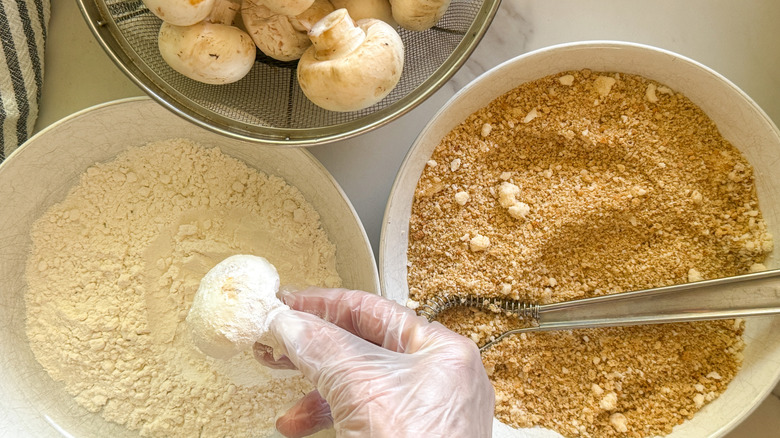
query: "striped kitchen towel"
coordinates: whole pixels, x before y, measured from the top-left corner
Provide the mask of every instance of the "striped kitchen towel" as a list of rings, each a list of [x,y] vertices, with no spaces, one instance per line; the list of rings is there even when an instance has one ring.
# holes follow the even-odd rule
[[[44,48],[50,11],[50,0],[0,0],[0,95],[2,106],[0,106],[0,161],[27,139],[31,132],[38,114],[43,76]]]

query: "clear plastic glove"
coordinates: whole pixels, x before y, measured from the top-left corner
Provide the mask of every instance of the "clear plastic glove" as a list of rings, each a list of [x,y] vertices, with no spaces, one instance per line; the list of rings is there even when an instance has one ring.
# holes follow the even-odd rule
[[[282,294],[283,301],[295,311],[279,314],[271,329],[285,356],[275,361],[271,351],[261,344],[255,344],[255,355],[260,362],[276,368],[296,367],[315,385],[316,390],[308,394],[277,421],[277,430],[289,437],[303,437],[332,426],[340,437],[462,437],[477,438],[490,437],[494,407],[494,392],[474,343],[436,323],[431,323],[411,310],[374,294],[354,290],[310,288],[299,292]]]

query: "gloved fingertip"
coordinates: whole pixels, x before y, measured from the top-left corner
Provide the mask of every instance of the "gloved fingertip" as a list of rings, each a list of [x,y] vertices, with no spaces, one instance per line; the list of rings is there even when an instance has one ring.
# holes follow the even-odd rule
[[[282,284],[284,285],[280,285],[278,292],[278,296],[282,296],[281,295],[286,293],[287,294],[293,293],[306,289],[306,288],[307,287],[296,284]]]
[[[295,290],[284,289],[280,289],[278,295],[279,295],[279,299],[286,305],[291,306],[291,305],[295,300],[295,296],[293,292],[295,292]]]
[[[255,343],[253,346],[253,354],[256,360],[268,368],[277,369],[297,369],[287,356],[281,356],[276,358],[271,347],[260,343]]]
[[[318,391],[314,390],[306,395],[283,415],[277,419],[276,424],[277,429],[280,433],[289,438],[295,438],[304,437],[325,429],[332,427],[333,423],[330,408],[326,401],[322,398]]]

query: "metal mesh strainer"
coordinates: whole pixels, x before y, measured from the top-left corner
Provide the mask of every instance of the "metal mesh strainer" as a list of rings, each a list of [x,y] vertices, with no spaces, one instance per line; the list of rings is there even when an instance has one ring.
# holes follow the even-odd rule
[[[77,0],[88,24],[100,43],[118,66],[138,85],[155,100],[181,116],[208,129],[233,137],[290,146],[305,146],[324,143],[353,136],[382,125],[407,112],[427,98],[450,78],[466,60],[486,31],[498,8],[501,0],[453,0],[445,14],[435,27],[423,32],[398,30],[405,45],[405,62],[403,74],[397,87],[384,99],[372,107],[360,111],[341,113],[324,110],[311,103],[301,91],[296,78],[296,62],[281,62],[265,56],[260,52],[253,68],[246,77],[235,83],[223,85],[209,85],[192,80],[172,70],[159,55],[157,37],[161,21],[148,10],[140,0]]]

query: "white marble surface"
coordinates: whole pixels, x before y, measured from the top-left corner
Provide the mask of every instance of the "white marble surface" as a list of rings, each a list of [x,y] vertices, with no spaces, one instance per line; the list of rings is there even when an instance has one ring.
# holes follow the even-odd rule
[[[778,0],[504,0],[489,31],[466,65],[445,86],[419,107],[387,126],[349,140],[310,148],[342,186],[358,212],[376,253],[384,210],[393,180],[406,152],[426,122],[439,107],[462,86],[482,72],[510,58],[528,51],[559,43],[587,40],[622,40],[652,45],[682,54],[715,69],[740,87],[758,103],[776,124],[780,123],[780,4]],[[43,94],[37,126],[38,130],[71,113],[98,103],[143,93],[116,68],[92,37],[73,0],[52,0],[52,12],[45,61]],[[780,386],[727,438],[777,438],[780,434]]]

